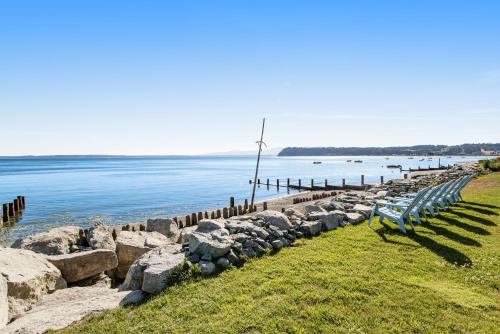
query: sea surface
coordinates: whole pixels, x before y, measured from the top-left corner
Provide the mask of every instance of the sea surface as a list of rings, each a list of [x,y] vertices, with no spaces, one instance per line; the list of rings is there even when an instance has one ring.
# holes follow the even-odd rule
[[[233,195],[238,203],[251,198],[252,185],[248,183],[255,173],[256,158],[251,156],[176,156],[154,157],[6,157],[0,158],[0,204],[11,202],[18,194],[26,197],[27,209],[13,226],[0,228],[0,244],[7,244],[18,238],[59,226],[75,225],[87,227],[98,219],[110,225],[142,221],[149,218],[164,217],[208,210],[227,206],[229,197]],[[386,180],[403,177],[399,170],[386,168],[388,164],[402,165],[404,169],[430,166],[437,167],[439,158],[415,157],[411,160],[407,157],[285,157],[263,156],[261,160],[259,177],[263,183],[269,177],[274,185],[278,177],[281,185],[286,185],[286,178],[290,178],[295,185],[300,177],[303,185],[310,185],[311,177],[318,185],[328,179],[329,184],[340,184],[343,177],[348,184],[360,184],[360,175],[365,174],[365,183],[378,183],[382,174]],[[288,194],[286,188],[267,187],[261,184],[256,193],[256,200],[268,199]],[[440,157],[441,165],[470,161],[477,161],[480,157]],[[346,162],[362,159],[362,163]],[[321,160],[321,165],[312,163]]]

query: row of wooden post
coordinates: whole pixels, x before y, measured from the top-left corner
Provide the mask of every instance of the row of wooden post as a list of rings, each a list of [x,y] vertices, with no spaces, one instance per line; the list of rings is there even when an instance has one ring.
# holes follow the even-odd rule
[[[177,223],[180,228],[190,226],[197,225],[200,220],[205,219],[215,219],[222,218],[226,219],[231,217],[245,214],[250,213],[257,211],[257,205],[253,205],[253,207],[249,204],[246,198],[243,205],[236,205],[234,197],[230,197],[229,202],[229,206],[209,212],[208,211],[202,212],[193,213],[185,216],[183,221],[177,217],[174,217],[173,220]],[[263,202],[262,206],[263,210],[267,210],[267,202]]]
[[[266,181],[265,185],[266,185],[268,189],[270,186],[276,186],[279,190],[280,184],[280,180],[276,178],[276,185],[271,185],[269,177]],[[365,184],[365,176],[361,174],[361,185],[364,186]],[[302,180],[298,178],[298,188],[301,189],[302,187]],[[309,187],[314,188],[315,183],[314,179],[311,179],[310,182],[311,186]],[[290,188],[291,183],[290,182],[290,178],[287,178],[287,188]],[[384,184],[384,176],[380,176],[380,184]],[[346,182],[344,177],[342,180],[342,187],[346,187]],[[328,187],[328,179],[324,179],[324,187]],[[262,184],[260,179],[258,179],[256,184],[260,185]],[[250,179],[249,183],[251,184],[252,182]]]
[[[2,218],[0,222],[0,226],[4,224],[2,223],[7,223],[9,220],[14,218],[18,215],[25,209],[26,205],[25,197],[23,196],[16,196],[18,197],[13,200],[13,202],[3,204],[2,207]]]

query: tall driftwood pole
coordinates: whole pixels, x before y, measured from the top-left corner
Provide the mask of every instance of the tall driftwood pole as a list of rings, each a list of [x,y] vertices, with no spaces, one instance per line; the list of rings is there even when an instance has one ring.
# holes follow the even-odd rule
[[[265,124],[265,118],[263,118],[262,128],[260,141],[256,142],[259,144],[259,148],[258,152],[257,161],[254,179],[253,186],[253,188],[251,200],[251,207],[253,207],[254,203],[255,195],[256,185],[258,174],[259,165],[260,161],[260,157],[262,149],[262,144],[266,145],[263,142],[263,136]]]

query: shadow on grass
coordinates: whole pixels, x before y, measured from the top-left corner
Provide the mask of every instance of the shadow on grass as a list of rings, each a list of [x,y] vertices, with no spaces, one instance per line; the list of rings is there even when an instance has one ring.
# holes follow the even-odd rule
[[[392,240],[389,240],[386,235],[401,235],[401,231],[398,229],[394,229],[390,228],[387,224],[383,223],[382,222],[383,228],[380,228],[374,231],[382,238],[384,242],[394,244],[411,247],[416,248],[417,248],[417,246],[410,244]]]
[[[443,227],[434,224],[428,223],[424,223],[423,226],[432,231],[436,234],[442,236],[443,236],[451,240],[464,244],[464,245],[480,247],[481,245],[479,242],[473,239],[459,234],[451,231]],[[422,234],[421,232],[418,233]]]
[[[490,220],[483,218],[471,215],[467,213],[454,209],[450,209],[448,212],[465,219],[479,223],[484,225],[491,226],[496,226],[496,224]]]
[[[456,226],[470,232],[481,235],[490,235],[491,233],[483,228],[481,227],[473,226],[460,221],[454,218],[449,217],[445,216],[440,216],[439,219],[451,225]]]
[[[461,203],[472,205],[484,207],[496,209],[494,208],[500,208],[500,207],[493,205],[481,203],[468,201],[465,201]]]
[[[417,234],[414,230],[408,230],[407,233],[407,237],[419,244],[419,245],[428,249],[435,254],[439,256],[448,262],[452,264],[463,266],[470,266],[472,263],[471,259],[464,254],[457,250],[448,246],[439,243],[429,237]],[[379,229],[376,231],[382,238],[386,242],[402,244],[391,240],[388,240],[385,234],[392,235],[396,234],[401,235],[401,232],[398,228],[397,230],[390,227],[386,224],[382,222],[384,229]]]
[[[478,208],[473,206],[461,204],[460,207],[465,209],[477,212],[481,214],[487,215],[491,215],[498,216],[498,213],[494,211],[488,209]]]

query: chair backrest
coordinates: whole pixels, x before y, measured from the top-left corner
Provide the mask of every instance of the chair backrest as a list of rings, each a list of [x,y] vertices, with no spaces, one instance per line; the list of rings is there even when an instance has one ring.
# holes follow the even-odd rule
[[[419,204],[420,200],[429,192],[432,187],[429,186],[424,188],[420,191],[417,194],[413,200],[407,207],[405,211],[403,212],[402,216],[405,217],[410,213],[417,204]]]
[[[440,191],[444,184],[439,184],[439,185],[432,187],[423,197],[420,202],[418,206],[419,208],[425,205],[426,205],[427,202]]]
[[[444,193],[446,193],[449,188],[451,185],[453,181],[449,181],[442,184],[441,183],[441,187],[438,192],[437,191],[433,199],[434,201],[442,197]]]

